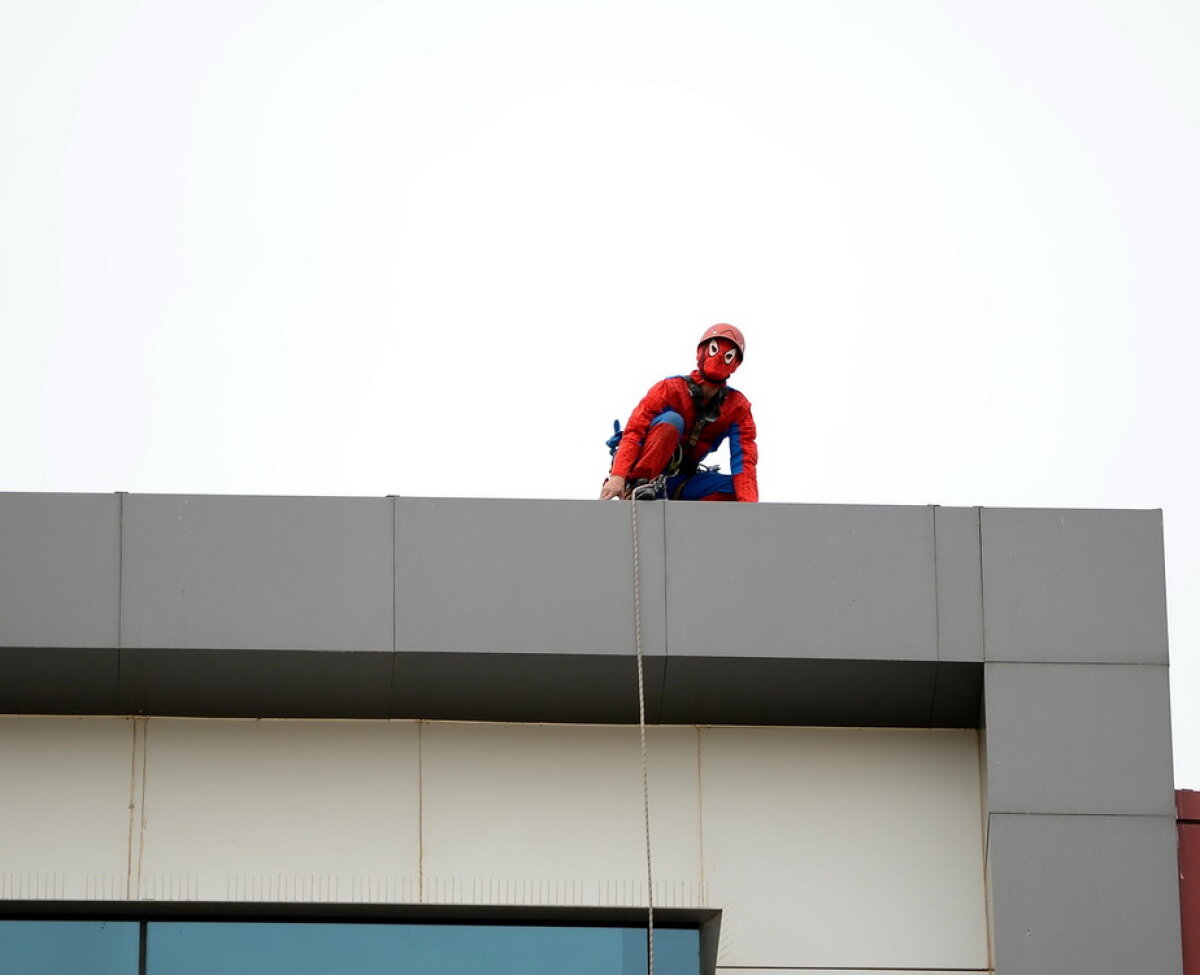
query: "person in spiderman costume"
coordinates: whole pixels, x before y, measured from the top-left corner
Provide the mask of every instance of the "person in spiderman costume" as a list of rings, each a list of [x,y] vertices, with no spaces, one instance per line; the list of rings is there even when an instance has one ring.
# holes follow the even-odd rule
[[[697,368],[688,376],[672,376],[654,384],[631,414],[616,449],[609,475],[602,488],[599,499],[628,498],[639,482],[650,481],[666,473],[665,496],[685,500],[757,502],[758,498],[756,429],[749,400],[726,383],[743,360],[745,343],[740,329],[722,322],[706,330],[697,345]],[[698,469],[701,461],[728,437],[732,474],[724,474]]]

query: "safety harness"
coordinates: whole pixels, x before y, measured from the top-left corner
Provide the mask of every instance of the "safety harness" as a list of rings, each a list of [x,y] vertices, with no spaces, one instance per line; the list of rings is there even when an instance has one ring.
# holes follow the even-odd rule
[[[683,456],[690,452],[699,440],[705,426],[717,420],[727,395],[728,389],[725,385],[720,386],[712,398],[706,400],[703,386],[689,376],[685,378],[692,401],[695,419],[685,447],[677,448],[678,465],[674,458],[668,469],[675,467],[677,471],[682,465]],[[690,475],[695,473],[698,467],[698,463],[694,461],[689,465],[691,469],[683,472]]]

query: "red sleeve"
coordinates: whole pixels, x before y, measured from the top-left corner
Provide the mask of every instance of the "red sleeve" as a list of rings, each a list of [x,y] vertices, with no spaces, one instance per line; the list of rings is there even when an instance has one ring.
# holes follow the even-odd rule
[[[611,474],[626,478],[637,462],[644,439],[651,423],[658,415],[668,409],[678,409],[678,405],[673,405],[670,398],[671,380],[665,379],[653,385],[636,407],[626,423],[621,441],[611,467]]]
[[[736,500],[740,502],[758,502],[757,472],[758,450],[756,440],[756,428],[749,401],[739,394],[740,401],[730,428],[730,444],[731,464],[733,471],[733,484]]]

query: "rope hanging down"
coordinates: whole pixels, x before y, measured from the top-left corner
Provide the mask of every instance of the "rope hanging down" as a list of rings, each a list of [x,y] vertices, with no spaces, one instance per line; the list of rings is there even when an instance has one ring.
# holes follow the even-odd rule
[[[630,500],[632,536],[635,643],[637,671],[639,724],[641,753],[644,822],[647,886],[647,975],[654,975],[654,905],[651,845],[645,710],[645,689],[640,617],[640,547],[638,531],[638,500]]]

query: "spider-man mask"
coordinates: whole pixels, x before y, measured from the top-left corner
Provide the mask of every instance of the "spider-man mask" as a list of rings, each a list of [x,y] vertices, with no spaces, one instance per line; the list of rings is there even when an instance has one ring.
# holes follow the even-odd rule
[[[700,344],[697,351],[697,360],[700,373],[707,382],[717,385],[724,384],[740,364],[741,359],[736,345],[730,340],[723,338],[714,338]]]

